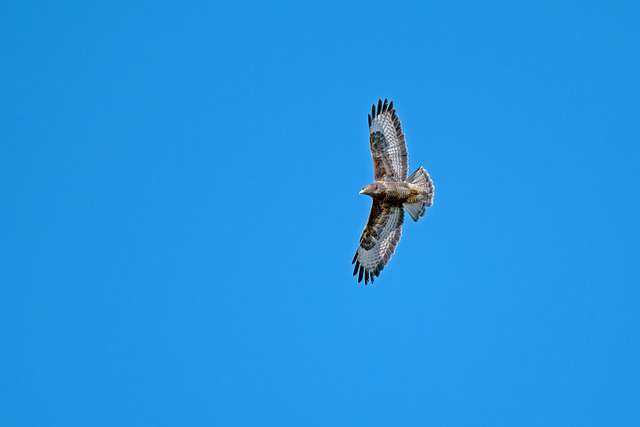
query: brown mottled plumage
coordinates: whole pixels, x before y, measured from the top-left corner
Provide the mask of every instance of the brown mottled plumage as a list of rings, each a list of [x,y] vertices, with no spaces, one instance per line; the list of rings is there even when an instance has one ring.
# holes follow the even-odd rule
[[[424,215],[426,208],[432,206],[435,188],[430,177],[424,168],[419,167],[411,176],[407,177],[408,164],[406,144],[399,119],[392,104],[385,99],[372,106],[372,111],[368,118],[370,137],[370,146],[374,168],[374,182],[364,187],[360,193],[372,197],[373,203],[367,224],[363,230],[358,248],[352,262],[355,266],[353,275],[358,275],[358,283],[364,279],[365,284],[374,281],[392,256],[401,236],[405,208],[415,222]]]

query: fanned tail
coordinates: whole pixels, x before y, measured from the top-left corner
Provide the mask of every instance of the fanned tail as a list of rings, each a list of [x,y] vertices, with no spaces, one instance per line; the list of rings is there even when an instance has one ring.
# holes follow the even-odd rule
[[[412,203],[405,203],[403,206],[415,222],[416,221],[425,214],[427,208],[432,206],[434,197],[435,189],[433,182],[431,178],[424,168],[421,166],[407,178],[407,182],[417,185],[425,192],[419,201]]]

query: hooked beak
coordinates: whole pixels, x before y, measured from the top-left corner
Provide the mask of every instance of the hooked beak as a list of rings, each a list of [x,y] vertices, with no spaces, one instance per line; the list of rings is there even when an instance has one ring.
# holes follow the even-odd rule
[[[359,191],[359,194],[364,194],[364,191],[366,190],[363,189]]]

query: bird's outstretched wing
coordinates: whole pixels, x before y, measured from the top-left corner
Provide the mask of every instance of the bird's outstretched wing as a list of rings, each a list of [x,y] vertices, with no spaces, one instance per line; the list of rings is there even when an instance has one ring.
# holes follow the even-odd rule
[[[364,278],[366,284],[378,276],[386,264],[391,258],[400,239],[404,215],[403,207],[386,204],[374,199],[368,221],[362,233],[359,245],[352,262],[355,266],[353,275],[358,274],[358,283]]]
[[[406,179],[408,163],[406,143],[404,137],[398,117],[393,106],[393,102],[389,103],[385,98],[384,103],[378,99],[377,110],[375,103],[372,107],[372,111],[368,118],[370,137],[370,145],[374,167],[374,180],[402,181]]]

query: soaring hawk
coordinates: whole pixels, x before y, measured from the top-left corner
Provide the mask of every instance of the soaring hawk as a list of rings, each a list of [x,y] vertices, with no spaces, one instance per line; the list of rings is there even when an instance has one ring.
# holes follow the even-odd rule
[[[400,122],[393,105],[385,99],[372,106],[372,110],[368,117],[371,151],[374,170],[374,182],[362,188],[360,193],[372,197],[373,201],[368,221],[361,235],[359,245],[352,262],[355,266],[353,275],[358,274],[358,283],[364,279],[366,285],[378,276],[392,256],[400,239],[405,208],[415,222],[424,215],[427,208],[432,206],[435,188],[432,180],[424,168],[420,167],[407,178],[408,161],[406,145]]]

